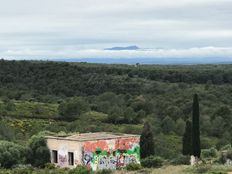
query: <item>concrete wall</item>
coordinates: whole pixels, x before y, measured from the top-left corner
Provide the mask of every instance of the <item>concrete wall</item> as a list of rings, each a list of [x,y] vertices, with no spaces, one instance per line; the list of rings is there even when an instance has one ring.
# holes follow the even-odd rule
[[[130,163],[140,163],[140,153],[139,140],[141,140],[137,137],[133,137],[129,138],[123,138],[108,140],[88,141],[83,143],[83,163],[94,170],[109,169],[114,169],[118,168],[123,167]]]
[[[52,154],[52,150],[57,150],[58,152],[58,162],[59,163],[55,164],[61,167],[68,167],[72,168],[77,166],[78,165],[82,164],[82,147],[80,143],[76,141],[63,140],[53,139],[47,139],[47,144],[49,149]],[[68,163],[68,152],[73,152],[74,154],[74,166],[69,166]],[[51,159],[51,163],[53,160],[54,159]]]
[[[128,137],[126,138],[110,139],[106,140],[88,141],[82,142],[66,140],[56,139],[47,139],[47,144],[50,151],[54,150],[58,150],[58,161],[57,165],[61,167],[69,167],[71,168],[77,165],[82,164],[94,170],[109,169],[114,169],[118,168],[123,167],[130,163],[140,163],[140,149],[139,145],[140,137]],[[68,152],[74,152],[74,166],[68,166]]]

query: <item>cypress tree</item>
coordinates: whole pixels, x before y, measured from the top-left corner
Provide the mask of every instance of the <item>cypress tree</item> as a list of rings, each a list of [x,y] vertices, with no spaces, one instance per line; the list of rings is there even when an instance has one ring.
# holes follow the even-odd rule
[[[182,154],[185,155],[191,155],[192,153],[192,126],[191,121],[187,120],[186,123],[185,130],[182,141]]]
[[[196,94],[194,94],[193,100],[192,121],[192,155],[194,155],[196,157],[200,158],[201,151],[200,146],[200,135],[199,120],[199,116],[200,116],[199,112],[199,108],[198,95]]]
[[[142,133],[140,139],[140,154],[141,158],[145,158],[149,156],[154,155],[154,145],[153,134],[149,123],[147,122],[145,122]]]

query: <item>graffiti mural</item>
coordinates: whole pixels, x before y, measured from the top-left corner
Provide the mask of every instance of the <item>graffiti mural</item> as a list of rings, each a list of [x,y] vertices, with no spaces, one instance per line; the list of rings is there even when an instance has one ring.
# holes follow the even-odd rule
[[[63,146],[59,149],[58,154],[58,160],[59,166],[64,167],[66,166],[68,161],[67,154],[67,149],[66,151],[67,147],[65,146]]]
[[[98,169],[102,170],[103,169],[116,169],[117,160],[116,157],[112,156],[108,157],[106,156],[101,156],[103,157],[99,157],[98,164]]]
[[[90,166],[90,164],[93,158],[93,153],[91,152],[84,152],[83,155],[83,164],[89,166]]]
[[[62,155],[59,155],[58,158],[59,160],[59,164],[61,167],[66,165],[67,161],[67,157]]]
[[[112,140],[103,140],[91,142],[85,142],[83,146],[83,157],[82,155],[83,164],[93,169],[93,170],[112,169],[123,167],[131,163],[140,163],[140,155],[139,138],[133,138],[135,137],[131,138],[123,138]]]

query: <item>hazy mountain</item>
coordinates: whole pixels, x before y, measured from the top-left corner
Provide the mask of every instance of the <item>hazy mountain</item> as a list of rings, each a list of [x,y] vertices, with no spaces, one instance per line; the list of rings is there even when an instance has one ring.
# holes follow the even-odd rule
[[[232,63],[232,62],[230,59],[218,58],[120,58],[85,58],[81,59],[74,58],[70,59],[53,59],[51,60],[57,61],[76,62],[98,63],[111,64],[134,64],[138,63],[143,64],[227,64]]]
[[[130,46],[124,47],[115,47],[109,48],[105,48],[105,50],[112,50],[116,51],[123,50],[137,50],[140,48],[138,46],[134,45]]]

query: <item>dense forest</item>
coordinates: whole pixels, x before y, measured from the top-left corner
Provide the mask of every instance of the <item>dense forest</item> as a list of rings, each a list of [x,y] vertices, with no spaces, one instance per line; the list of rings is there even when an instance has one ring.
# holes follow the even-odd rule
[[[144,123],[147,119],[151,124],[154,136],[155,148],[155,154],[167,159],[172,158],[181,152],[181,141],[184,133],[186,121],[191,118],[192,104],[192,97],[196,92],[199,96],[200,110],[201,148],[209,148],[214,147],[218,148],[231,143],[232,131],[232,112],[231,108],[232,104],[232,65],[139,65],[114,65],[79,63],[52,62],[40,61],[12,61],[0,60],[0,139],[14,142],[19,144],[23,144],[33,135],[43,131],[58,132],[56,133],[107,131],[133,133],[140,134]]]

